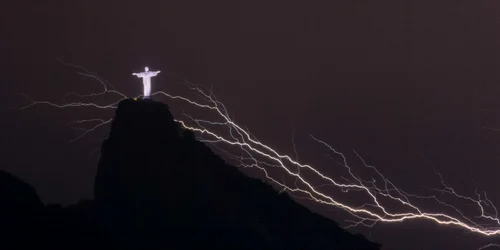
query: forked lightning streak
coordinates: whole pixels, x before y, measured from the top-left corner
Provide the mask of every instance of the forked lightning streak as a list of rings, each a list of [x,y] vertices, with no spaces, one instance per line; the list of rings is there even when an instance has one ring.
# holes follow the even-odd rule
[[[432,221],[440,225],[450,225],[478,234],[488,236],[500,235],[500,220],[495,206],[487,197],[486,192],[482,195],[477,192],[475,198],[460,194],[445,183],[441,175],[436,171],[441,181],[441,188],[434,190],[437,194],[424,196],[408,193],[398,187],[374,167],[365,162],[358,153],[354,152],[363,166],[373,172],[372,180],[365,180],[358,176],[348,162],[346,156],[324,141],[310,135],[312,140],[329,150],[331,154],[341,159],[340,164],[346,171],[346,176],[328,176],[312,166],[299,162],[295,149],[295,159],[286,155],[256,139],[248,130],[243,128],[231,119],[224,104],[217,100],[214,94],[186,81],[185,85],[198,96],[200,100],[195,100],[161,91],[154,92],[151,96],[163,97],[212,112],[220,120],[209,120],[197,119],[185,113],[186,120],[175,120],[185,128],[197,133],[199,140],[212,146],[232,161],[236,161],[239,167],[255,168],[261,170],[268,181],[294,197],[308,199],[318,203],[339,208],[352,215],[353,219],[348,221],[346,227],[362,225],[371,227],[377,223],[400,223],[405,221],[418,219]],[[67,93],[83,99],[107,95],[116,98],[105,105],[86,101],[59,103],[34,100],[26,96],[31,103],[20,109],[24,109],[37,105],[47,105],[57,108],[66,108],[83,107],[99,109],[116,109],[119,102],[129,97],[113,89],[108,89],[108,84],[95,74],[79,66],[65,64],[83,70],[82,75],[97,80],[103,87],[103,91],[89,94]],[[89,133],[110,123],[112,118],[105,119],[93,119],[72,121],[71,125],[80,125],[76,128],[84,132],[72,141],[79,139]],[[444,198],[453,198],[461,205],[466,202],[477,207],[477,214],[467,214],[457,206],[444,201]],[[365,198],[364,204],[357,204],[347,201],[351,192],[362,193]],[[342,199],[322,190],[323,186],[334,187],[343,193]],[[423,200],[431,200],[436,204],[433,209],[425,209],[417,204]],[[216,133],[210,128],[215,127],[228,129],[224,134]],[[223,150],[222,146],[237,148],[240,154]],[[283,175],[293,178],[293,183],[284,183]],[[493,243],[482,248],[499,246]],[[282,176],[276,174],[277,169]],[[86,125],[90,126],[87,128],[80,127]]]

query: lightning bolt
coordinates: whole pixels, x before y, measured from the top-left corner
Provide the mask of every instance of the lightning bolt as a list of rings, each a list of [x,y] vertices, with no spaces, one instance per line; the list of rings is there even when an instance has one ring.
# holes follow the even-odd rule
[[[500,248],[500,245],[498,244],[489,244],[487,245],[486,245],[480,248],[477,249],[479,250],[483,250],[489,248],[494,248],[492,247],[499,248]]]
[[[295,157],[284,154],[259,140],[247,129],[239,125],[230,117],[224,104],[217,99],[212,91],[208,91],[184,79],[184,85],[200,100],[195,100],[161,91],[154,92],[152,96],[167,98],[172,101],[181,102],[214,114],[218,119],[212,120],[198,119],[184,113],[185,120],[176,120],[183,128],[195,132],[199,141],[206,143],[225,156],[227,160],[234,162],[237,167],[258,169],[262,172],[266,180],[282,191],[298,199],[306,199],[343,210],[354,218],[346,221],[346,228],[363,225],[371,227],[378,223],[399,223],[410,220],[428,220],[440,225],[454,226],[473,233],[488,236],[500,235],[500,222],[497,209],[485,193],[481,194],[476,189],[474,198],[459,193],[447,184],[441,174],[434,167],[434,171],[440,180],[440,188],[431,188],[434,194],[425,196],[409,193],[398,187],[373,166],[368,164],[355,150],[353,152],[362,166],[373,173],[371,180],[366,180],[357,175],[344,154],[326,142],[310,134],[312,140],[329,151],[328,157],[344,169],[345,175],[329,176],[321,172],[317,168],[299,161],[295,143],[292,138]],[[30,103],[20,109],[26,109],[36,105],[46,105],[56,108],[71,108],[80,107],[100,109],[116,109],[120,101],[129,98],[94,73],[80,66],[62,62],[63,64],[80,70],[79,74],[97,81],[103,88],[101,92],[84,94],[72,92],[65,95],[84,99],[102,96],[115,96],[108,104],[98,104],[86,101],[59,103],[34,100],[26,96]],[[109,124],[113,119],[88,119],[72,121],[69,125],[79,125],[75,129],[82,131],[81,135],[70,141],[75,141],[96,130]],[[469,215],[458,207],[445,200],[450,198],[471,204],[476,208],[476,214]],[[431,201],[436,205],[433,209],[425,208],[418,203],[424,200]],[[350,194],[363,198],[364,202],[360,205],[350,199]],[[286,183],[284,178],[280,179],[279,176],[294,179],[293,183]],[[214,128],[225,128],[225,133],[216,133]],[[489,244],[479,249],[500,246],[495,244]]]

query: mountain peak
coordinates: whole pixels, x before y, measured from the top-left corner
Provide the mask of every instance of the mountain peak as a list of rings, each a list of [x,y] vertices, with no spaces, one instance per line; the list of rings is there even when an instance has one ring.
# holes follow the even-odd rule
[[[269,185],[260,180],[248,177],[212,152],[210,148],[195,139],[193,133],[184,129],[175,121],[166,104],[149,100],[126,99],[119,103],[109,136],[102,144],[102,152],[95,181],[93,201],[86,201],[64,208],[60,206],[38,204],[35,191],[6,175],[0,178],[14,180],[0,186],[0,196],[17,193],[5,191],[13,188],[35,197],[30,199],[36,213],[26,209],[22,214],[24,230],[14,232],[17,236],[8,239],[25,239],[21,245],[28,248],[75,249],[103,248],[122,249],[167,248],[172,249],[374,249],[379,249],[380,245],[370,242],[361,236],[352,234],[340,228],[336,223],[301,206],[285,194],[280,194]],[[19,207],[20,200],[10,199],[6,207]],[[10,224],[0,226],[1,232],[9,232],[9,225],[16,225],[15,221]]]
[[[143,140],[162,139],[175,135],[174,130],[178,130],[178,126],[169,110],[168,105],[148,99],[137,99],[125,99],[119,103],[110,133],[110,137],[123,137],[131,139],[133,135],[138,137],[132,139]]]
[[[355,236],[339,228],[337,224],[305,208],[294,201],[287,195],[281,195],[269,185],[259,180],[248,177],[239,171],[236,167],[228,165],[205,145],[189,137],[182,136],[180,125],[175,122],[166,104],[147,100],[125,100],[120,103],[111,130],[110,136],[103,145],[102,154],[95,186],[95,199],[104,212],[101,217],[114,227],[141,227],[130,223],[130,218],[141,215],[133,221],[140,221],[140,225],[155,225],[170,233],[169,241],[164,236],[148,238],[151,242],[174,241],[187,238],[193,244],[236,249],[377,249],[377,245],[369,242],[360,236]],[[135,209],[117,212],[114,207],[131,207]],[[120,238],[131,239],[135,232],[128,235],[129,230]],[[176,231],[179,227],[184,228],[187,232]],[[243,247],[240,242],[246,242]],[[133,240],[127,244],[134,244]]]

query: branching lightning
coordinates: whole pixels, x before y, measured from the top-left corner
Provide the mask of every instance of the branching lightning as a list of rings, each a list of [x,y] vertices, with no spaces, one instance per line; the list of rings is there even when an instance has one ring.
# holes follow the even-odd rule
[[[207,91],[198,86],[186,81],[187,88],[195,93],[199,100],[193,100],[182,96],[172,95],[163,91],[154,92],[152,96],[162,97],[187,104],[217,115],[218,120],[203,120],[184,114],[185,120],[175,120],[185,128],[195,132],[198,136],[198,140],[210,145],[226,156],[228,160],[236,162],[239,167],[260,169],[268,181],[280,189],[297,198],[306,199],[322,204],[339,208],[350,214],[353,219],[348,221],[346,227],[352,227],[361,225],[371,227],[378,223],[400,223],[405,221],[418,219],[431,221],[441,225],[450,225],[475,233],[487,236],[500,235],[500,222],[497,209],[485,193],[481,194],[476,190],[474,197],[465,196],[446,184],[441,174],[434,169],[435,173],[441,179],[440,188],[429,189],[436,194],[424,196],[408,193],[389,180],[376,168],[366,163],[356,151],[353,152],[365,168],[373,173],[373,177],[369,180],[362,179],[348,162],[347,157],[326,142],[310,134],[312,140],[329,151],[331,156],[345,171],[346,176],[329,176],[310,165],[299,162],[294,140],[292,140],[295,157],[286,155],[256,139],[247,129],[240,126],[230,117],[224,104],[217,100],[212,91]],[[83,107],[99,109],[116,109],[119,102],[128,98],[95,74],[79,66],[63,63],[83,71],[78,74],[97,80],[104,89],[99,93],[81,94],[72,92],[67,94],[83,99],[106,95],[112,95],[118,98],[104,105],[88,102],[72,102],[59,104],[47,101],[37,101],[27,97],[30,103],[20,109],[30,108],[35,105],[47,105],[57,108],[66,108]],[[110,123],[113,119],[89,119],[70,122],[76,129],[84,132],[72,141],[78,140],[87,134]],[[449,199],[453,199],[473,205],[478,209],[476,214],[470,215],[455,205],[450,204]],[[365,200],[360,205],[348,199],[353,193]],[[424,200],[432,201],[435,205],[432,209],[425,208],[418,203]],[[214,132],[214,127],[227,129],[224,134]],[[286,183],[282,176],[292,179],[291,183]],[[493,243],[482,248],[499,246]],[[331,195],[333,187],[339,194]],[[225,147],[236,149],[237,153],[233,150],[226,150]]]

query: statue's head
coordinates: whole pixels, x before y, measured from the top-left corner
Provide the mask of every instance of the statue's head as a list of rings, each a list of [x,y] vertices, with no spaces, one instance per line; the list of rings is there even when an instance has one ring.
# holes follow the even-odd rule
[[[148,72],[149,70],[149,68],[147,67],[145,67],[145,72]]]

